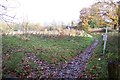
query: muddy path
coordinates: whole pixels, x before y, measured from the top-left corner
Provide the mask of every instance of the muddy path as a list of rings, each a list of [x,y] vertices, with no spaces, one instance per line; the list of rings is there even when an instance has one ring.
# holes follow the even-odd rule
[[[91,57],[94,50],[98,44],[99,43],[98,40],[95,39],[93,44],[92,45],[85,49],[83,53],[81,53],[73,59],[66,62],[67,63],[60,64],[58,68],[54,68],[56,67],[50,65],[43,61],[42,61],[35,56],[34,54],[30,53],[28,53],[26,54],[28,59],[32,61],[38,65],[38,71],[41,70],[42,70],[42,74],[41,75],[37,74],[34,73],[36,73],[35,71],[31,72],[32,74],[31,76],[34,78],[40,78],[38,79],[43,78],[78,78],[86,68],[86,66],[90,58]]]

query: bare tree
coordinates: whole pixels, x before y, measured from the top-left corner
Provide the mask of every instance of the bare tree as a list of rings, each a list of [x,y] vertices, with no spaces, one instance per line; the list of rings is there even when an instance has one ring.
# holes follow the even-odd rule
[[[9,13],[10,9],[16,8],[16,5],[13,6],[13,2],[10,2],[13,0],[0,0],[0,20],[4,21],[7,25],[7,27],[8,25],[10,29],[11,28],[9,24],[9,22],[13,22],[13,19],[15,19],[15,15],[11,16]],[[15,4],[16,4],[16,3],[15,2]]]

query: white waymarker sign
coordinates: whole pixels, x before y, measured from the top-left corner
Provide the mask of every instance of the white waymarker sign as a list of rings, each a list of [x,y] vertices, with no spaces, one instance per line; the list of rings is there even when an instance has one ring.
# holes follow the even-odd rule
[[[106,31],[104,35],[103,36],[104,45],[103,50],[103,55],[105,52],[107,39],[107,28],[106,26]]]

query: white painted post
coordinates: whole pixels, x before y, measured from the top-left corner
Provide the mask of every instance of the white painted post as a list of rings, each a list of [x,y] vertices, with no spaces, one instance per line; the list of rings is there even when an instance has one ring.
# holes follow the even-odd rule
[[[103,52],[104,55],[106,47],[107,37],[107,31],[108,31],[106,26],[106,31],[104,35],[103,36],[104,43]]]
[[[68,30],[70,30],[70,27],[68,25]]]

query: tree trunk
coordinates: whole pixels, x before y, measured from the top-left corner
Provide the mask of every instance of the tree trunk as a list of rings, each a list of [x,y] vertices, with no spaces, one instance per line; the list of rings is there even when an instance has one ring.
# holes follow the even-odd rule
[[[114,26],[114,29],[118,28],[117,27],[116,23]]]
[[[120,34],[120,0],[118,3],[118,13],[117,11],[118,17],[118,23],[119,31],[118,31]]]
[[[119,15],[118,21],[119,33],[120,31],[120,17]]]

